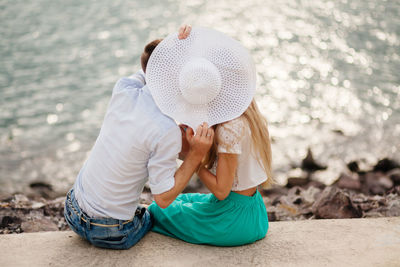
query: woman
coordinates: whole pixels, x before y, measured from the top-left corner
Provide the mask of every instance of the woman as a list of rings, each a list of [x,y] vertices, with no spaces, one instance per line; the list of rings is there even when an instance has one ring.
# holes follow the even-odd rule
[[[154,202],[148,207],[155,220],[153,231],[192,243],[201,244],[208,244],[220,246],[236,246],[251,243],[263,238],[266,234],[268,229],[268,215],[262,198],[256,187],[265,182],[271,183],[271,149],[266,120],[262,116],[254,99],[248,108],[239,118],[217,125],[214,145],[209,152],[207,157],[197,172],[200,179],[212,193],[210,194],[181,194],[167,209],[162,209]],[[209,169],[214,169],[214,173]]]
[[[266,209],[261,196],[257,189],[260,184],[271,181],[271,149],[267,124],[253,99],[256,85],[255,67],[249,53],[240,43],[221,33],[207,28],[193,28],[188,37],[180,42],[175,34],[169,36],[157,46],[149,60],[146,75],[148,86],[157,105],[163,113],[184,124],[190,126],[189,132],[204,121],[210,125],[214,125],[215,133],[213,146],[197,171],[199,177],[212,194],[182,194],[164,210],[154,202],[148,208],[154,219],[153,231],[192,243],[222,246],[235,246],[251,243],[264,237],[268,229],[268,219]]]

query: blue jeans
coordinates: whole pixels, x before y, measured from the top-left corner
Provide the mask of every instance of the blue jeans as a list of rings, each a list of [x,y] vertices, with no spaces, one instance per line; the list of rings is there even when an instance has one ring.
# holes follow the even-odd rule
[[[128,249],[137,243],[151,228],[153,223],[150,213],[144,207],[138,207],[132,220],[119,220],[111,218],[92,218],[85,214],[80,208],[75,198],[74,192],[73,188],[68,192],[65,204],[64,215],[67,223],[72,230],[95,246],[113,249]]]

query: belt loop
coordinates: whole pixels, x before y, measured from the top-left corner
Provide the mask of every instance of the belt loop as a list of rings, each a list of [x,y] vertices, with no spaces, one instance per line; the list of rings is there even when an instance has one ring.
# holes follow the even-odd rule
[[[80,214],[77,214],[79,218],[80,223],[82,226],[84,222],[82,212],[79,211],[78,213]]]
[[[119,220],[119,228],[117,229],[122,230],[123,228],[123,221],[121,220]]]
[[[86,218],[88,217],[84,218],[86,219],[86,226],[87,230],[90,230],[91,228],[90,218]]]

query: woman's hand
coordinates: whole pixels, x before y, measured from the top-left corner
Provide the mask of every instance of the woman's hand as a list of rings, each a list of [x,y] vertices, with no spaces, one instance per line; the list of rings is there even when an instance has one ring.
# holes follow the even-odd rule
[[[213,129],[209,129],[207,123],[204,123],[197,128],[196,135],[193,131],[189,126],[186,130],[186,137],[190,147],[188,154],[185,159],[185,160],[175,173],[174,177],[175,183],[173,187],[169,190],[163,193],[154,195],[154,199],[159,206],[164,209],[170,205],[183,190],[186,186],[195,171],[198,167],[201,161],[204,156],[209,150],[213,142],[214,133]]]
[[[195,135],[192,128],[188,127],[186,131],[186,138],[190,146],[190,151],[191,151],[203,159],[204,157],[211,147],[213,143],[214,134],[214,130],[212,128],[208,128],[208,124],[205,122],[201,125],[199,125],[197,129]]]
[[[184,24],[179,28],[178,35],[178,39],[183,40],[181,39],[186,39],[189,35],[191,31],[192,27],[190,26],[192,25]]]

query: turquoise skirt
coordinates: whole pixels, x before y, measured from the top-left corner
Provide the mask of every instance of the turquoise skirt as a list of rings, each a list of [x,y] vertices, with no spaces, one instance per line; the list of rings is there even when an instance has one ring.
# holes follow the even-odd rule
[[[183,240],[190,243],[199,244],[207,244],[219,246],[235,246],[242,245],[254,242],[265,237],[268,229],[268,219],[267,212],[262,197],[258,191],[252,196],[246,196],[231,192],[227,198],[221,201],[216,198],[213,194],[202,194],[198,193],[182,194],[166,209],[162,209],[154,202],[147,208],[154,217],[154,226],[152,231]]]

